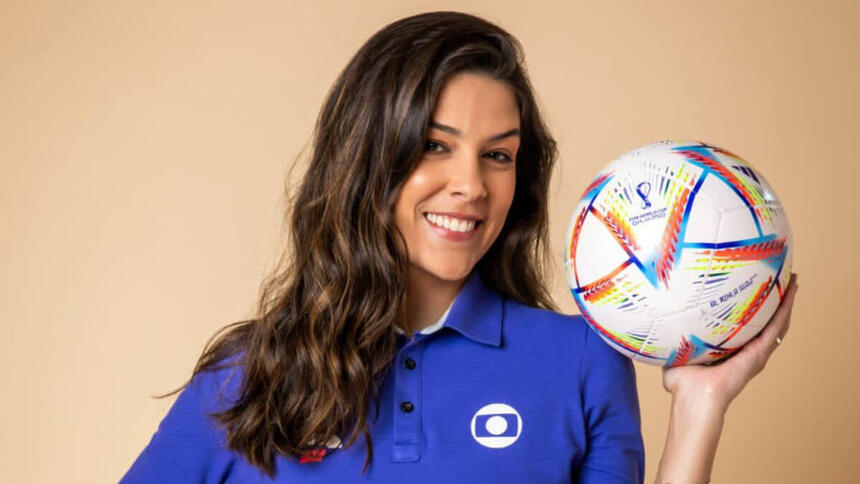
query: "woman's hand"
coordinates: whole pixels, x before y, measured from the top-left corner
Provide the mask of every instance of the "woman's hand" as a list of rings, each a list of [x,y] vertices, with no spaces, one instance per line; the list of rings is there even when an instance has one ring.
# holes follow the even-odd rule
[[[711,399],[715,404],[725,409],[752,378],[764,369],[769,358],[778,345],[776,339],[784,340],[789,329],[792,307],[797,289],[797,274],[792,274],[786,295],[764,329],[735,354],[728,358],[710,366],[696,365],[681,366],[673,368],[663,368],[663,387],[676,397],[679,393],[692,394]]]
[[[663,384],[665,389],[672,393],[672,405],[667,439],[657,472],[656,483],[709,482],[712,467],[722,428],[725,413],[729,404],[740,392],[750,380],[764,368],[770,356],[777,346],[777,335],[782,341],[789,329],[792,306],[797,289],[797,274],[792,274],[786,295],[764,329],[740,350],[730,357],[710,366],[694,365],[663,369]]]

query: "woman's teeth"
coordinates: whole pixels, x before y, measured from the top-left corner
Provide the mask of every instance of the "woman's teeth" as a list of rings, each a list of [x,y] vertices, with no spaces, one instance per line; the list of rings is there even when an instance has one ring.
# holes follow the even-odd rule
[[[471,220],[464,220],[451,217],[443,216],[431,213],[426,213],[425,216],[432,224],[452,231],[461,232],[468,232],[474,230],[477,221]]]

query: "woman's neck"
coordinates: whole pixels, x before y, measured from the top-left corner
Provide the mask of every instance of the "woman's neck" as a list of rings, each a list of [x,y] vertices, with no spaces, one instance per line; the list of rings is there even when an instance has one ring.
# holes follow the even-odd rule
[[[413,333],[421,330],[437,322],[454,300],[462,287],[466,283],[466,278],[455,281],[443,280],[420,268],[412,266],[409,273],[406,302],[406,320],[404,330],[410,337]]]

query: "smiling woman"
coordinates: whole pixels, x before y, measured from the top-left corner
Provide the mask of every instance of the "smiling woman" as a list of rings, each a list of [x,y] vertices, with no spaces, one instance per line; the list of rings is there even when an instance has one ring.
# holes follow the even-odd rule
[[[582,349],[587,327],[582,321],[555,313],[543,277],[548,259],[548,186],[557,148],[543,122],[523,65],[519,41],[497,26],[475,16],[453,12],[435,12],[402,19],[382,28],[361,47],[333,84],[318,117],[311,161],[289,211],[291,245],[262,292],[256,318],[225,327],[206,348],[191,378],[152,440],[126,475],[125,482],[187,482],[207,475],[253,483],[264,476],[286,482],[338,482],[359,476],[384,482],[474,482],[470,461],[484,460],[477,480],[503,478],[510,473],[538,476],[541,482],[569,481],[572,463],[584,459],[585,430],[568,429],[538,415],[554,414],[562,421],[580,397],[574,394],[581,353],[562,346],[538,363],[558,375],[560,385],[542,385],[523,364],[544,338]],[[554,465],[485,452],[481,428],[470,430],[469,421],[495,399],[505,399],[538,434],[510,450],[546,456],[545,439],[554,440]],[[632,368],[608,351],[602,353],[615,364],[595,364],[602,370],[615,366],[625,399],[617,401],[629,442],[612,450],[633,456],[616,464],[640,473],[643,463]],[[529,401],[513,402],[522,391]],[[485,391],[496,381],[496,392]]]

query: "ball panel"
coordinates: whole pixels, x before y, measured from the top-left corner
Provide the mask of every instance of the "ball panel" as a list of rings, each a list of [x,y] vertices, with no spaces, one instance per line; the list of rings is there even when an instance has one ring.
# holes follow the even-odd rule
[[[612,321],[622,327],[650,320],[652,316],[650,310],[658,292],[650,284],[636,267],[625,263],[617,273],[613,273],[602,279],[572,291],[581,310],[588,313],[594,319],[600,321]],[[609,324],[610,329],[614,324]]]
[[[767,323],[775,308],[770,301],[773,290],[777,288],[776,277],[782,266],[788,248],[785,240],[772,237],[750,243],[737,243],[729,247],[718,248],[714,250],[709,275],[718,276],[712,290],[704,292],[701,305],[709,311],[708,333],[703,332],[702,336],[706,341],[719,347],[734,348],[740,347],[752,337]],[[732,222],[736,218],[730,212],[722,214],[721,225]]]
[[[709,174],[703,182],[698,194],[699,198],[705,201],[714,207],[718,207],[722,211],[747,209],[749,208],[742,198],[725,179]]]
[[[712,147],[712,151],[716,159],[736,178],[736,182],[741,184],[750,197],[754,201],[753,205],[762,206],[772,203],[776,205],[780,205],[774,191],[769,183],[763,175],[755,169],[752,165],[742,158],[721,148]]]
[[[649,332],[653,318],[650,313],[650,300],[657,293],[645,279],[640,271],[628,264],[620,271],[593,284],[571,291],[580,310],[592,326],[614,342],[618,346],[637,353]]]
[[[782,207],[774,204],[770,204],[765,206],[758,206],[754,207],[757,218],[763,234],[779,234],[787,237],[790,233],[787,217]]]
[[[690,327],[689,322],[701,319],[701,311],[697,308],[691,308],[686,310],[664,316],[655,321],[654,328],[643,349],[642,355],[650,355],[646,349],[651,348],[650,356],[660,357],[662,365],[671,366],[688,363],[691,358],[697,356],[699,351],[704,350],[693,345],[680,351],[685,342],[691,342],[691,336],[695,328]]]
[[[627,260],[628,256],[604,224],[599,221],[593,214],[587,213],[582,224],[579,238],[573,250],[575,266],[571,265],[575,270],[570,272],[575,280],[569,281],[570,287],[581,287],[589,284],[613,271]]]
[[[717,231],[721,215],[719,211],[710,204],[705,201],[698,194],[693,202],[688,216],[684,233],[684,244],[693,244],[698,243],[711,244],[717,241],[718,233]]]
[[[777,288],[781,297],[787,289],[789,282],[793,265],[793,242],[791,234],[789,232],[786,237],[787,239],[787,249],[785,254],[785,258],[777,276],[778,284]]]
[[[661,287],[656,292],[652,313],[656,317],[660,317],[681,312],[696,306],[700,301],[702,292],[705,287],[710,268],[713,251],[705,250],[684,249],[680,254],[680,259],[665,287]]]
[[[653,172],[646,170],[630,161],[616,172],[613,179],[596,198],[594,207],[604,223],[617,235],[617,239],[631,252],[641,259],[643,255],[643,250],[648,250],[659,242],[666,225],[668,207],[667,203],[676,200],[680,184],[670,180],[664,182],[665,193],[659,192],[660,188]]]

